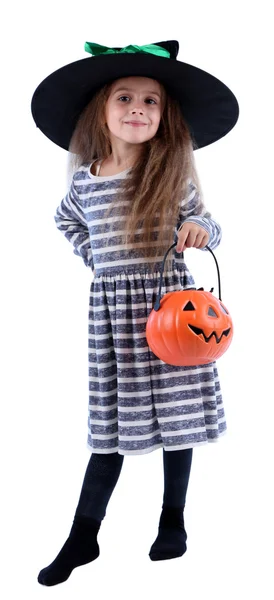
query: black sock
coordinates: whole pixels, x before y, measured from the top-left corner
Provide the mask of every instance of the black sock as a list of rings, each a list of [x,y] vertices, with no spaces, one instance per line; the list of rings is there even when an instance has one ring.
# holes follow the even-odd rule
[[[164,479],[164,497],[158,530],[158,535],[150,550],[149,555],[152,561],[171,559],[181,556],[187,551],[186,543],[187,537],[184,525],[184,511],[186,496],[192,461],[193,448],[183,450],[167,452],[163,449]]]
[[[92,454],[87,467],[77,508],[74,516],[84,516],[91,517],[100,521],[105,517],[108,503],[116,485],[120,475],[124,459],[124,456],[117,453],[107,454]]]
[[[44,585],[51,586],[66,581],[74,568],[92,561],[96,559],[100,553],[97,536],[102,520],[106,513],[106,508],[120,474],[123,462],[124,456],[117,453],[107,454],[96,454],[92,454],[87,467],[78,505],[76,511],[72,527],[69,536],[64,545],[55,559],[49,566],[41,570],[38,577],[38,582]]]
[[[186,495],[188,487],[193,455],[193,448],[174,451],[167,451],[163,450],[164,487],[163,505],[169,506],[180,507],[184,506],[186,501]]]
[[[73,569],[78,566],[85,564],[94,560],[98,557],[100,552],[97,540],[97,535],[101,523],[95,520],[84,517],[75,517],[70,534],[64,545],[55,559],[49,566],[41,570],[38,576],[38,582],[44,585],[51,586],[61,583],[68,579]]]

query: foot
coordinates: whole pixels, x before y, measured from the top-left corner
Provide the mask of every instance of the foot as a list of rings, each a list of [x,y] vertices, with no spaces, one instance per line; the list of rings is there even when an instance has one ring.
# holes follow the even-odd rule
[[[100,552],[99,546],[96,538],[100,527],[101,522],[96,521],[85,517],[75,517],[69,537],[54,561],[47,567],[41,570],[38,576],[38,583],[48,586],[52,586],[66,581],[69,577],[73,569],[79,566],[93,561],[99,556]]]
[[[172,559],[182,556],[187,550],[186,542],[187,536],[184,526],[183,507],[163,507],[158,530],[158,535],[151,548],[149,554],[151,561]]]

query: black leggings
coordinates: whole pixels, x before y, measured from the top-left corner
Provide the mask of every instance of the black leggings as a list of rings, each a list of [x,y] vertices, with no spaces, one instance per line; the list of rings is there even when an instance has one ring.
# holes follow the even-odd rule
[[[84,515],[95,519],[101,521],[105,516],[108,503],[118,480],[122,468],[124,456],[117,453],[107,454],[99,454],[93,453],[90,458],[86,471],[78,504],[75,515]],[[183,507],[185,504],[187,490],[191,468],[193,449],[188,449],[173,451],[163,451],[164,487],[163,506]]]

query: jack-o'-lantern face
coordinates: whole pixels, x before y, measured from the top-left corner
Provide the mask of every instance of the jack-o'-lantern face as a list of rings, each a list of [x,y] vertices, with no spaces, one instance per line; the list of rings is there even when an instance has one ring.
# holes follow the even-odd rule
[[[214,361],[222,355],[230,345],[233,334],[233,326],[231,317],[227,309],[221,301],[209,292],[191,289],[167,293],[161,300],[159,311],[151,311],[147,324],[146,333],[149,346],[156,355],[167,364],[176,365],[191,365],[206,364]]]
[[[195,324],[198,321],[203,322],[203,328],[198,327],[190,322],[191,318],[190,314],[187,316],[188,326],[190,330],[194,332],[195,335],[202,336],[207,344],[214,335],[218,345],[221,341],[223,336],[229,337],[228,336],[231,330],[231,325],[225,329],[223,329],[227,324],[227,320],[222,318],[222,313],[229,314],[219,300],[218,313],[213,307],[209,301],[208,305],[199,306],[199,315],[198,312],[198,307],[193,304],[189,299],[182,311],[193,311],[192,318],[193,316]],[[208,313],[205,315],[205,310]],[[213,316],[213,319],[209,318]]]

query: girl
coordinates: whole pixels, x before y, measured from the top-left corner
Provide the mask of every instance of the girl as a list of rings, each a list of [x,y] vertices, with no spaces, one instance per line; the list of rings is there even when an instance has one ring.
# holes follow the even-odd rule
[[[156,357],[146,343],[146,324],[158,290],[161,264],[167,247],[177,239],[175,253],[165,263],[162,294],[194,286],[195,282],[181,254],[188,247],[216,249],[221,239],[221,229],[205,208],[194,163],[193,150],[215,142],[231,130],[238,118],[238,103],[231,91],[218,80],[205,72],[177,60],[179,45],[175,40],[141,47],[109,48],[88,42],[84,48],[94,56],[68,65],[52,74],[37,87],[32,100],[32,113],[37,125],[53,142],[70,151],[73,175],[69,191],[57,209],[55,219],[57,227],[73,245],[74,251],[95,274],[90,287],[88,335],[89,388],[88,447],[92,452],[87,468],[69,537],[54,561],[39,573],[38,582],[50,586],[65,581],[75,567],[95,560],[99,555],[97,535],[109,501],[119,477],[125,455],[141,455],[163,447],[164,493],[157,537],[150,550],[150,559],[155,561],[179,557],[185,553],[187,536],[184,525],[184,509],[194,447],[216,441],[226,432],[226,422],[216,363],[192,367],[170,366]]]

